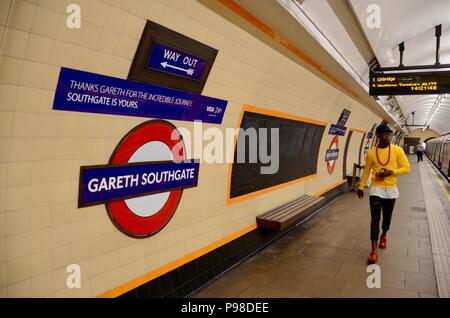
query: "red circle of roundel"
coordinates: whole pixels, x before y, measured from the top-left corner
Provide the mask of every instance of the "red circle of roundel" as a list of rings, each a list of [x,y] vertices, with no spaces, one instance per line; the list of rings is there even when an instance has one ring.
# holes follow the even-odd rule
[[[334,169],[337,159],[336,160],[327,161],[327,169],[330,174],[332,174],[334,170]],[[334,149],[338,149],[338,136],[334,136],[334,137],[332,140],[328,149]],[[330,164],[331,161],[334,163]],[[333,147],[334,145],[334,148]]]
[[[123,232],[128,235],[135,237],[147,237],[154,234],[160,230],[166,225],[173,215],[181,198],[183,189],[171,190],[170,195],[165,203],[157,213],[147,217],[138,216],[131,211],[123,199],[106,203],[107,210],[110,217],[114,224]],[[184,152],[184,146],[182,138],[178,133],[179,138],[171,139],[172,133],[176,131],[176,127],[167,121],[159,120],[150,120],[136,127],[125,136],[117,146],[110,159],[109,164],[121,164],[128,163],[133,154],[142,146],[147,143],[153,141],[160,141],[167,145],[172,152],[173,160],[182,160]],[[183,147],[176,154],[173,149],[180,141]]]

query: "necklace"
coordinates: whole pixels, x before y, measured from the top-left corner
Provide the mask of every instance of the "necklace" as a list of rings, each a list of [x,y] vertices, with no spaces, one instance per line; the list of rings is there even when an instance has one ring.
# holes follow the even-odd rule
[[[385,166],[389,163],[390,159],[391,149],[389,144],[388,149],[389,147],[388,152],[388,158],[386,162],[384,163],[381,162],[379,158],[378,151],[379,147],[377,145],[376,150],[376,157],[378,162],[381,166]]]

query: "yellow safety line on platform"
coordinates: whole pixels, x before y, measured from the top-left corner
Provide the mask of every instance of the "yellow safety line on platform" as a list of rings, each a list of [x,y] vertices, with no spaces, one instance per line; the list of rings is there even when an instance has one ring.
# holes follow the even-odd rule
[[[439,176],[435,173],[433,167],[431,167],[431,170],[435,177],[436,177],[436,181],[437,180],[439,185],[446,196],[448,201],[450,201],[450,194],[442,183]]]

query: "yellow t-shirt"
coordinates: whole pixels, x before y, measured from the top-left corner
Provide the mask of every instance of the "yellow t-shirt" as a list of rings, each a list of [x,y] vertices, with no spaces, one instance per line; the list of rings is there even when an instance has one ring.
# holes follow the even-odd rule
[[[390,144],[389,147],[383,148],[379,148],[375,147],[370,149],[366,157],[364,172],[359,187],[359,189],[363,190],[369,176],[371,169],[373,169],[371,187],[392,188],[396,187],[397,179],[397,175],[405,174],[410,172],[410,164],[402,148],[398,146]],[[375,174],[383,169],[393,170],[393,175],[382,178],[383,180],[377,178]],[[378,160],[377,157],[377,151],[378,153]],[[390,158],[389,155],[389,150],[390,152]]]

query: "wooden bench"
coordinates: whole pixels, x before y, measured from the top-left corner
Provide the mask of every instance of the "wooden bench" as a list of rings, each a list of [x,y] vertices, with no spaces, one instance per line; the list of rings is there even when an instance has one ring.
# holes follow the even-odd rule
[[[257,216],[257,224],[258,228],[267,228],[280,231],[313,212],[325,204],[325,197],[318,196],[304,195],[304,196]]]

